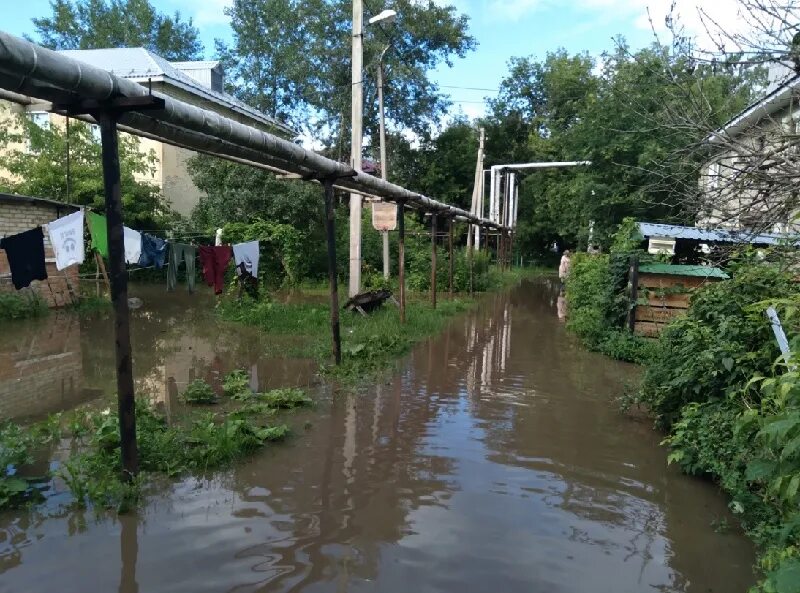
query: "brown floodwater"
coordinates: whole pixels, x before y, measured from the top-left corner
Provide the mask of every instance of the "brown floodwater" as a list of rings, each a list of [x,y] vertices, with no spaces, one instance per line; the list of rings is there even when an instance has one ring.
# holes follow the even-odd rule
[[[648,423],[620,415],[613,401],[638,374],[638,369],[583,350],[559,320],[558,283],[546,279],[526,282],[508,293],[488,297],[480,309],[454,321],[447,331],[416,348],[395,373],[350,395],[315,384],[313,363],[279,356],[267,337],[245,328],[222,325],[210,315],[213,299],[137,289],[145,304],[134,313],[133,333],[137,387],[170,406],[172,388],[195,377],[214,377],[233,368],[249,368],[261,389],[285,384],[310,385],[320,403],[314,410],[290,417],[296,436],[225,472],[206,478],[190,478],[157,487],[137,513],[118,517],[71,509],[67,493],[55,492],[46,504],[34,510],[0,514],[0,592],[224,592],[309,591],[597,593],[655,592],[742,593],[754,582],[752,546],[737,529],[723,496],[712,484],[682,475],[665,464],[666,452]],[[0,338],[0,364],[17,369],[17,375],[0,374],[0,411],[31,417],[87,401],[113,384],[109,319],[56,318],[18,328],[15,339]],[[48,394],[43,406],[11,404],[6,383],[17,381],[30,397],[35,386],[25,384],[25,364],[43,374],[50,367],[63,369],[62,375],[35,385]]]

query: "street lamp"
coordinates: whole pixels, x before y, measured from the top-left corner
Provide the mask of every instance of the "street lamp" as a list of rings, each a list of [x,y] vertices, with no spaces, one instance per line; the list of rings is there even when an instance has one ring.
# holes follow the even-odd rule
[[[386,152],[385,114],[384,109],[384,58],[391,45],[387,44],[380,54],[378,68],[378,91],[379,113],[379,123],[381,175],[383,180],[388,180],[388,164]],[[390,276],[390,268],[389,235],[387,230],[381,231],[382,236],[383,254],[383,273],[384,279],[388,280]],[[388,24],[394,22],[396,18],[396,12],[392,10],[385,10],[368,21],[372,24],[383,22]]]
[[[383,22],[387,24],[393,23],[397,15],[396,11],[389,9],[385,9],[380,13],[370,18],[368,22],[371,25]]]

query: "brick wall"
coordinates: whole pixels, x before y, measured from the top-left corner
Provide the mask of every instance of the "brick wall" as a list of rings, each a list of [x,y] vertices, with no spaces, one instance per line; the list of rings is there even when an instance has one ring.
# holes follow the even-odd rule
[[[0,237],[10,236],[48,223],[75,211],[74,207],[66,205],[57,205],[45,202],[10,200],[0,197]],[[73,303],[77,296],[79,287],[78,266],[74,265],[62,271],[56,269],[53,251],[45,231],[45,254],[48,279],[44,281],[34,281],[31,286],[18,292],[23,294],[34,290],[51,307],[61,307]],[[0,291],[17,292],[11,282],[9,263],[4,251],[0,249]]]

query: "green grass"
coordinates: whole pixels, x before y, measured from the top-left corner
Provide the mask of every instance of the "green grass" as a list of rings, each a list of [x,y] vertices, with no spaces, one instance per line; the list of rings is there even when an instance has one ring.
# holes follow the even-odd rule
[[[332,353],[329,310],[327,304],[296,303],[292,304],[245,299],[240,302],[233,299],[223,300],[217,311],[226,320],[256,327],[273,336],[300,336],[303,340],[283,353],[288,356],[309,357],[318,361],[325,374],[350,382],[369,377],[390,366],[398,359],[409,352],[415,344],[440,332],[452,318],[475,306],[479,298],[461,294],[451,300],[445,290],[439,294],[437,308],[433,310],[427,293],[410,294],[406,306],[406,323],[400,323],[398,307],[388,302],[381,309],[366,316],[341,310],[340,321],[342,344],[342,365],[332,365]],[[523,278],[552,272],[541,268],[527,268],[501,272],[493,270],[492,275],[495,291],[518,283]]]
[[[273,442],[284,439],[290,432],[288,425],[273,423],[280,411],[312,405],[312,399],[301,389],[278,389],[257,394],[242,403],[231,398],[228,406],[219,406],[213,412],[191,406],[168,423],[165,417],[143,402],[138,402],[136,414],[140,472],[136,479],[128,481],[121,480],[120,459],[119,419],[111,409],[84,408],[52,416],[47,420],[25,427],[12,423],[0,424],[0,510],[34,503],[42,498],[37,485],[55,476],[61,478],[73,495],[73,504],[79,507],[91,506],[124,512],[137,504],[144,485],[154,476],[174,477],[189,474],[195,475],[220,468],[245,457]],[[58,439],[69,439],[69,456],[48,475],[30,479],[25,473]],[[230,375],[239,376],[243,371],[236,371]]]
[[[26,291],[22,293],[10,292],[0,292],[0,320],[13,320],[40,317],[47,315],[49,310],[44,300],[34,291]]]

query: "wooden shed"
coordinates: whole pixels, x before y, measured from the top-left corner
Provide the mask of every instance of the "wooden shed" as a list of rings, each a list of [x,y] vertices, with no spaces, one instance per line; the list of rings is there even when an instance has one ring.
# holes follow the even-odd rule
[[[631,286],[635,286],[632,296],[637,305],[632,309],[629,322],[635,334],[655,338],[665,326],[676,317],[684,315],[689,306],[690,297],[693,291],[707,283],[730,278],[722,269],[708,266],[664,264],[646,264],[632,271]]]

